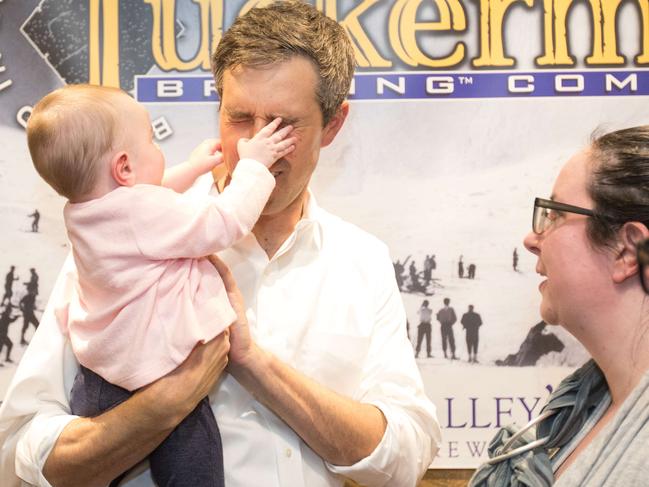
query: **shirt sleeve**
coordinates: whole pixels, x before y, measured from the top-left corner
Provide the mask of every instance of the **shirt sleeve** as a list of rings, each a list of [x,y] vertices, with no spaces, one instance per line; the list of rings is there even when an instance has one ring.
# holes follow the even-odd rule
[[[413,355],[412,347],[406,333],[406,317],[389,258],[386,251],[379,268],[377,279],[375,325],[363,377],[361,402],[373,404],[381,410],[387,421],[386,430],[381,441],[369,456],[350,466],[326,465],[333,472],[346,476],[363,485],[383,486],[387,485],[403,487],[415,486],[431,463],[441,443],[441,434],[435,407],[425,394],[421,377]]]
[[[275,185],[275,180],[266,167],[254,160],[244,158],[238,162],[230,183],[219,196],[192,193],[178,194],[166,188],[151,186],[140,188],[145,194],[136,196],[130,205],[129,217],[131,230],[140,251],[144,256],[154,260],[164,259],[197,258],[217,252],[229,247],[251,231],[259,217]]]
[[[65,426],[77,416],[70,415],[68,392],[78,368],[68,342],[61,333],[54,314],[54,304],[62,302],[74,289],[74,267],[72,259],[69,255],[54,287],[53,293],[41,319],[40,324],[16,371],[0,410],[0,485],[7,487],[21,486],[21,481],[38,486],[51,486],[42,475],[42,469],[59,435]]]

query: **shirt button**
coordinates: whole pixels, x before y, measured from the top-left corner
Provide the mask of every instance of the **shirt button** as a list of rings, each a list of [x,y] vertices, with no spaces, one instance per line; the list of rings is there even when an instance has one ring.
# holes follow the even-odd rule
[[[286,448],[285,453],[286,457],[289,458],[292,456],[292,450],[290,448]]]

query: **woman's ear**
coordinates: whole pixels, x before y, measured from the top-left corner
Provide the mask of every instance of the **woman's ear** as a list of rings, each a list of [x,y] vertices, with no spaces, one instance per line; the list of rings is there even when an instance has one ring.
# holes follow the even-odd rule
[[[111,175],[116,184],[120,186],[131,186],[135,185],[135,172],[131,158],[128,153],[124,151],[120,151],[113,156],[110,166],[111,168]]]
[[[643,223],[637,222],[628,222],[623,225],[619,231],[619,241],[616,247],[617,253],[613,271],[613,278],[615,283],[620,283],[639,272],[639,265],[637,259],[637,245],[641,242],[649,237],[649,230]]]

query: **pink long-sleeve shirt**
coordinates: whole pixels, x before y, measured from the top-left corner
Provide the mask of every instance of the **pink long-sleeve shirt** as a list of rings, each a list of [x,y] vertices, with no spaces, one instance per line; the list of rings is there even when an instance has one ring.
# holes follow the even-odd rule
[[[236,319],[220,276],[205,256],[227,248],[251,231],[275,185],[275,180],[265,166],[253,160],[241,159],[233,173],[231,183],[220,196],[179,194],[167,188],[146,184],[119,188],[98,199],[76,204],[66,203],[64,217],[78,274],[78,298],[60,309],[57,314],[64,332],[69,334],[72,347],[80,363],[112,383],[130,390],[140,388],[176,368],[187,356],[197,343],[212,340]]]

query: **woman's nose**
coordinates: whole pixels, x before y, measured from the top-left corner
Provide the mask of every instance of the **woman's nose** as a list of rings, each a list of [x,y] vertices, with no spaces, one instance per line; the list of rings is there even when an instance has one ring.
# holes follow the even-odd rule
[[[523,241],[525,248],[532,253],[538,256],[540,252],[539,245],[539,237],[541,237],[532,231],[526,235]]]

